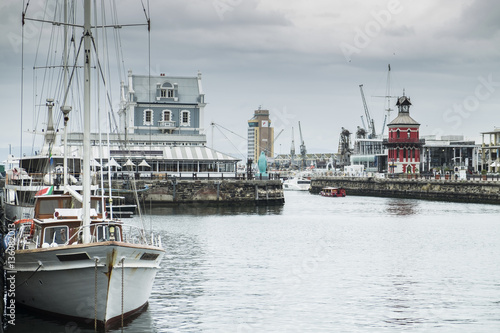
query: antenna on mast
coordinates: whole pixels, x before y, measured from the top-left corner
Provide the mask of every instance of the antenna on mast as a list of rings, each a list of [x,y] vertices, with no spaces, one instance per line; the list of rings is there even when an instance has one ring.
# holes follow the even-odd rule
[[[386,125],[388,118],[390,121],[390,113],[395,110],[391,108],[391,98],[396,98],[399,96],[391,96],[391,87],[390,89],[391,81],[390,75],[391,73],[391,67],[389,63],[388,65],[388,69],[386,85],[386,91],[385,96],[375,96],[377,97],[381,97],[386,98],[385,109],[386,113],[384,117],[384,122],[382,127],[380,136],[383,137]]]

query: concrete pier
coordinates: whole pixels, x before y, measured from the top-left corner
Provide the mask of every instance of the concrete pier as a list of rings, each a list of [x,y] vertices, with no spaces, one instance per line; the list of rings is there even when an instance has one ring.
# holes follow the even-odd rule
[[[171,178],[166,180],[153,180],[144,181],[140,180],[136,181],[135,185],[140,202],[157,204],[161,205],[170,204],[193,203],[221,205],[237,204],[256,205],[280,205],[284,204],[284,195],[281,180],[253,180],[231,179],[185,179]],[[127,189],[123,187],[125,183],[120,186],[120,184],[114,184],[113,195],[125,195],[130,202],[132,198],[126,194]]]
[[[319,193],[323,187],[330,186],[346,188],[347,195],[356,195],[421,199],[443,201],[477,203],[500,204],[500,181],[486,180],[458,180],[414,179],[406,179],[398,178],[394,179],[367,177],[323,177],[312,179],[310,193]]]

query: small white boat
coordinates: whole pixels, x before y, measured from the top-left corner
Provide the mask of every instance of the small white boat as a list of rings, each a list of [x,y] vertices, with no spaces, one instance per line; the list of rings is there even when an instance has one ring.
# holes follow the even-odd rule
[[[293,178],[286,179],[283,183],[283,188],[284,190],[305,191],[309,190],[311,184],[311,180],[307,178],[303,177],[291,177]]]

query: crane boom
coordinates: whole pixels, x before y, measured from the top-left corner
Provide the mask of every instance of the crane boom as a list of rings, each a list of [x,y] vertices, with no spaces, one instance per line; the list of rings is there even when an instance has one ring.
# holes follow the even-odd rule
[[[363,91],[363,84],[359,85],[363,104],[367,123],[368,125],[367,132],[368,130],[368,137],[371,139],[376,137],[374,122],[370,115]]]
[[[300,152],[302,159],[302,163],[305,168],[306,160],[306,147],[303,138],[301,128],[300,121],[298,122],[299,126],[300,139],[301,141],[300,148]]]

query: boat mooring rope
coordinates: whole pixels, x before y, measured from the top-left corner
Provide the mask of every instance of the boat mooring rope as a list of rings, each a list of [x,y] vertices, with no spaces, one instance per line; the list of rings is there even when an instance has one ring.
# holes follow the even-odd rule
[[[32,278],[42,266],[42,264],[40,263],[36,270],[26,279],[22,282],[17,285],[16,288],[17,288],[28,281],[28,280]]]
[[[94,257],[95,263],[95,286],[94,305],[94,330],[97,331],[97,264],[99,260],[100,259],[96,257],[95,259]]]
[[[125,258],[123,258],[121,259],[122,269],[122,274],[121,278],[122,280],[121,301],[121,325],[122,331],[123,333],[124,321],[124,262]]]

